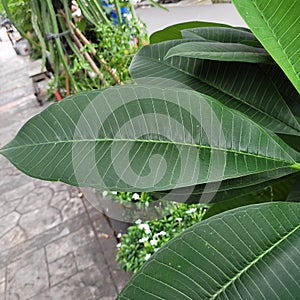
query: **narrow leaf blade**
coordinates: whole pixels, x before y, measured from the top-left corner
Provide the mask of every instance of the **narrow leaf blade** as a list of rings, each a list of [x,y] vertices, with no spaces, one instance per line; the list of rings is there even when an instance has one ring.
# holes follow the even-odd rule
[[[186,57],[200,59],[204,59],[222,61],[236,61],[252,63],[267,63],[272,61],[272,60],[268,53],[263,49],[240,44],[229,43],[211,42],[187,42],[176,46],[171,48],[166,54],[165,59],[175,56]]]

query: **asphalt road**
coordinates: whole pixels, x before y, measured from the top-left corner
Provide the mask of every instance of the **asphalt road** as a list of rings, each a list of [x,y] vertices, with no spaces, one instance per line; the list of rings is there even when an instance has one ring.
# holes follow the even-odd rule
[[[138,8],[136,12],[139,17],[146,23],[148,30],[149,34],[173,24],[190,21],[202,21],[217,22],[227,24],[234,26],[241,26],[245,27],[246,25],[232,4],[216,4],[214,5],[181,6],[169,7],[169,11],[165,11],[154,7],[144,8]]]

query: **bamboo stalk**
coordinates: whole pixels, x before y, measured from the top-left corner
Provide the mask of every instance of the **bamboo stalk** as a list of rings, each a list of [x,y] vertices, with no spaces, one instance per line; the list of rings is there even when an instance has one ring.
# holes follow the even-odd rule
[[[121,29],[122,23],[122,21],[121,8],[120,8],[118,0],[114,0],[114,3],[117,14],[118,21],[118,25]]]
[[[37,0],[30,0],[30,4],[32,12],[31,15],[31,20],[34,31],[35,31],[39,41],[41,45],[42,59],[42,71],[44,70],[46,63],[46,53],[47,49],[45,40],[38,24],[38,20],[41,19],[41,14]]]
[[[102,85],[105,85],[106,83],[106,82],[103,75],[91,57],[87,52],[83,52],[83,55],[85,58],[89,63],[91,67],[98,76]],[[71,36],[78,48],[81,49],[83,48],[83,46],[82,44],[75,34],[71,34]]]
[[[63,50],[62,47],[61,42],[59,38],[55,38],[55,42],[57,51],[60,57],[64,67],[65,71],[69,74],[70,80],[76,91],[77,89],[78,91],[78,87],[75,80],[65,59],[65,55]],[[59,32],[56,16],[51,0],[46,0],[49,11],[50,17],[50,19],[52,23],[53,28],[53,32],[54,34],[58,34]]]
[[[66,96],[69,96],[70,94],[70,79],[68,73],[66,73],[65,76],[65,84],[66,92]],[[65,58],[68,62],[68,58],[66,57]]]
[[[106,61],[102,58],[97,58],[100,63],[103,67],[111,76],[116,82],[118,84],[122,84],[121,80],[119,78],[111,68],[107,65]],[[75,33],[78,37],[85,45],[89,45],[90,46],[91,44],[81,32],[75,25],[72,21],[69,21],[69,23],[71,27],[74,31]],[[97,53],[95,49],[96,48],[91,47],[91,52],[93,56],[97,57]],[[63,13],[62,13],[64,17],[65,17]]]
[[[54,64],[54,87],[55,91],[58,87],[59,77],[59,71],[61,63],[60,56],[55,54],[57,53],[56,52],[54,46],[52,42],[47,42],[49,53],[50,51],[50,64]],[[52,31],[51,24],[48,19],[47,4],[44,0],[40,3],[41,5],[41,14],[42,28],[42,32],[47,33],[53,32]]]

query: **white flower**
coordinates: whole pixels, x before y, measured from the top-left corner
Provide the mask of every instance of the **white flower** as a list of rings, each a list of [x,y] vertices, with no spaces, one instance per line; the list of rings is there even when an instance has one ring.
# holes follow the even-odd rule
[[[156,248],[155,247],[154,252],[156,252],[160,249],[158,248]]]
[[[141,224],[143,222],[141,221],[143,220],[139,219],[135,221],[135,224]]]
[[[140,243],[144,243],[144,242],[148,241],[149,237],[144,237],[140,239],[139,240]]]
[[[132,199],[137,200],[141,197],[140,196],[138,193],[134,193],[132,196]]]
[[[153,246],[156,246],[158,242],[157,240],[153,239],[154,240],[150,240],[150,244]]]
[[[122,233],[118,233],[117,236],[117,238],[121,238],[122,237]]]
[[[197,208],[192,208],[186,211],[187,214],[193,213],[197,211]]]
[[[118,248],[122,247],[121,246],[121,243],[119,243],[115,246]]]
[[[182,218],[178,217],[180,218],[176,218],[176,221],[181,222],[182,220]]]
[[[150,252],[149,254],[148,252],[145,257],[145,260],[148,260],[151,256]]]
[[[103,191],[102,195],[105,197],[108,195],[108,191]]]
[[[117,195],[117,191],[112,191],[110,192],[114,195]]]
[[[138,228],[141,230],[144,230],[146,234],[150,234],[151,232],[150,228],[148,224],[139,224]]]
[[[154,238],[158,237],[159,236],[164,236],[168,234],[164,231],[160,231],[162,232],[156,233],[154,234]]]

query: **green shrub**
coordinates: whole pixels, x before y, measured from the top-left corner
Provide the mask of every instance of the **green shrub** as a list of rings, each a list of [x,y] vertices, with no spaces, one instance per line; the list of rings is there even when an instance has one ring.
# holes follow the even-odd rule
[[[189,205],[177,203],[173,203],[172,206],[168,208],[169,213],[168,215],[158,219],[143,222],[137,219],[136,223],[128,228],[128,233],[118,236],[121,242],[117,245],[118,249],[117,260],[122,268],[128,271],[132,271],[135,273],[139,270],[144,263],[168,241],[187,228],[199,222],[203,215],[205,210],[202,206],[194,204],[195,205]]]

